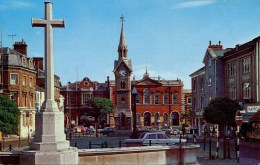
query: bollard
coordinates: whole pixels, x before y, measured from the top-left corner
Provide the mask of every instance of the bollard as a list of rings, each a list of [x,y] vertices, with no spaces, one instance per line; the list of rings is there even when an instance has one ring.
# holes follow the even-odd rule
[[[194,144],[196,144],[196,134],[193,135],[194,139]]]
[[[219,158],[219,137],[217,137],[216,150],[216,158]]]
[[[224,140],[223,143],[223,159],[226,159],[226,138],[222,139]]]
[[[209,139],[209,159],[211,159],[211,139]]]
[[[237,140],[235,138],[234,143],[235,141],[235,147],[236,159],[237,157]]]
[[[75,143],[75,147],[77,147],[77,143]]]
[[[9,151],[12,151],[12,145],[10,143],[9,147]]]
[[[179,140],[180,146],[181,144],[181,135],[180,133]]]
[[[121,141],[119,141],[119,148],[121,148]]]
[[[104,141],[104,148],[108,148],[108,144],[107,141]]]
[[[2,151],[2,141],[0,141],[0,151]]]
[[[151,140],[149,140],[149,146],[151,146]]]
[[[240,159],[239,150],[240,150],[239,145],[239,136],[237,139],[237,163],[239,163],[239,157]]]
[[[180,133],[179,146],[179,150],[180,156],[179,154],[180,158],[179,156],[180,164],[184,164],[182,162],[182,154],[183,156],[182,152],[181,139],[181,135]]]
[[[104,148],[104,145],[102,141],[101,146],[101,148]]]
[[[91,140],[89,143],[89,149],[91,149]]]
[[[206,144],[206,137],[204,137],[203,142],[204,144],[204,148],[203,148],[205,152]]]
[[[21,147],[21,139],[19,134],[19,142],[18,147]]]
[[[231,158],[230,153],[230,147],[229,138],[227,138],[227,142],[228,152],[228,158]]]
[[[2,150],[6,149],[5,148],[5,138],[3,136],[2,140],[3,138],[2,146]]]

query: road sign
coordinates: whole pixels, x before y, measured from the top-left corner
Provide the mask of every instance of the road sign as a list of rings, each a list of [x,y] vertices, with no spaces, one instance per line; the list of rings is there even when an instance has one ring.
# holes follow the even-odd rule
[[[235,115],[235,120],[237,125],[240,126],[241,125],[243,121],[243,117],[240,111],[238,110]]]

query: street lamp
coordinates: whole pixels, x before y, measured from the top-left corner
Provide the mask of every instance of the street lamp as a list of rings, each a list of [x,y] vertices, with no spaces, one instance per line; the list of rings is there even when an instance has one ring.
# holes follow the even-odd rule
[[[26,112],[26,124],[28,128],[28,137],[27,142],[28,140],[28,146],[30,142],[30,133],[29,128],[30,124],[29,123],[30,119],[30,115],[29,112]]]
[[[138,93],[137,92],[136,88],[134,87],[133,86],[132,94],[134,98],[133,103],[132,113],[133,117],[133,130],[131,138],[132,137],[133,138],[137,138],[137,134],[136,121],[136,97]]]

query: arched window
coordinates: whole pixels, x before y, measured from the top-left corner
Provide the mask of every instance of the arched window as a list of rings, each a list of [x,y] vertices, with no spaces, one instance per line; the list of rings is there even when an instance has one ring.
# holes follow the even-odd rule
[[[150,90],[149,89],[145,89],[144,92],[144,104],[150,104]]]
[[[145,112],[144,115],[144,125],[146,126],[150,126],[151,124],[151,114],[149,112]]]
[[[172,115],[172,125],[179,125],[179,113],[177,112],[173,112]]]
[[[160,123],[160,116],[158,112],[156,113],[155,113],[154,118],[156,125],[159,121]]]

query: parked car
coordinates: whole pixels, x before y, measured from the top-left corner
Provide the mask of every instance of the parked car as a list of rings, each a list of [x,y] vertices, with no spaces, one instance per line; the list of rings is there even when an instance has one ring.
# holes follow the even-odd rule
[[[114,133],[114,129],[110,127],[104,127],[104,128],[100,130],[100,134],[106,135],[110,133]]]
[[[174,144],[179,143],[180,139],[178,138],[173,138],[168,134],[165,132],[145,132],[137,139],[127,139],[124,141],[127,145],[128,146],[146,146],[151,144],[152,145],[170,145]],[[181,139],[181,142],[186,142],[186,139]]]
[[[88,135],[94,135],[95,131],[95,129],[91,127],[89,128],[87,128],[86,131]]]
[[[81,127],[79,126],[77,126],[73,128],[74,133],[78,133],[81,132]]]

